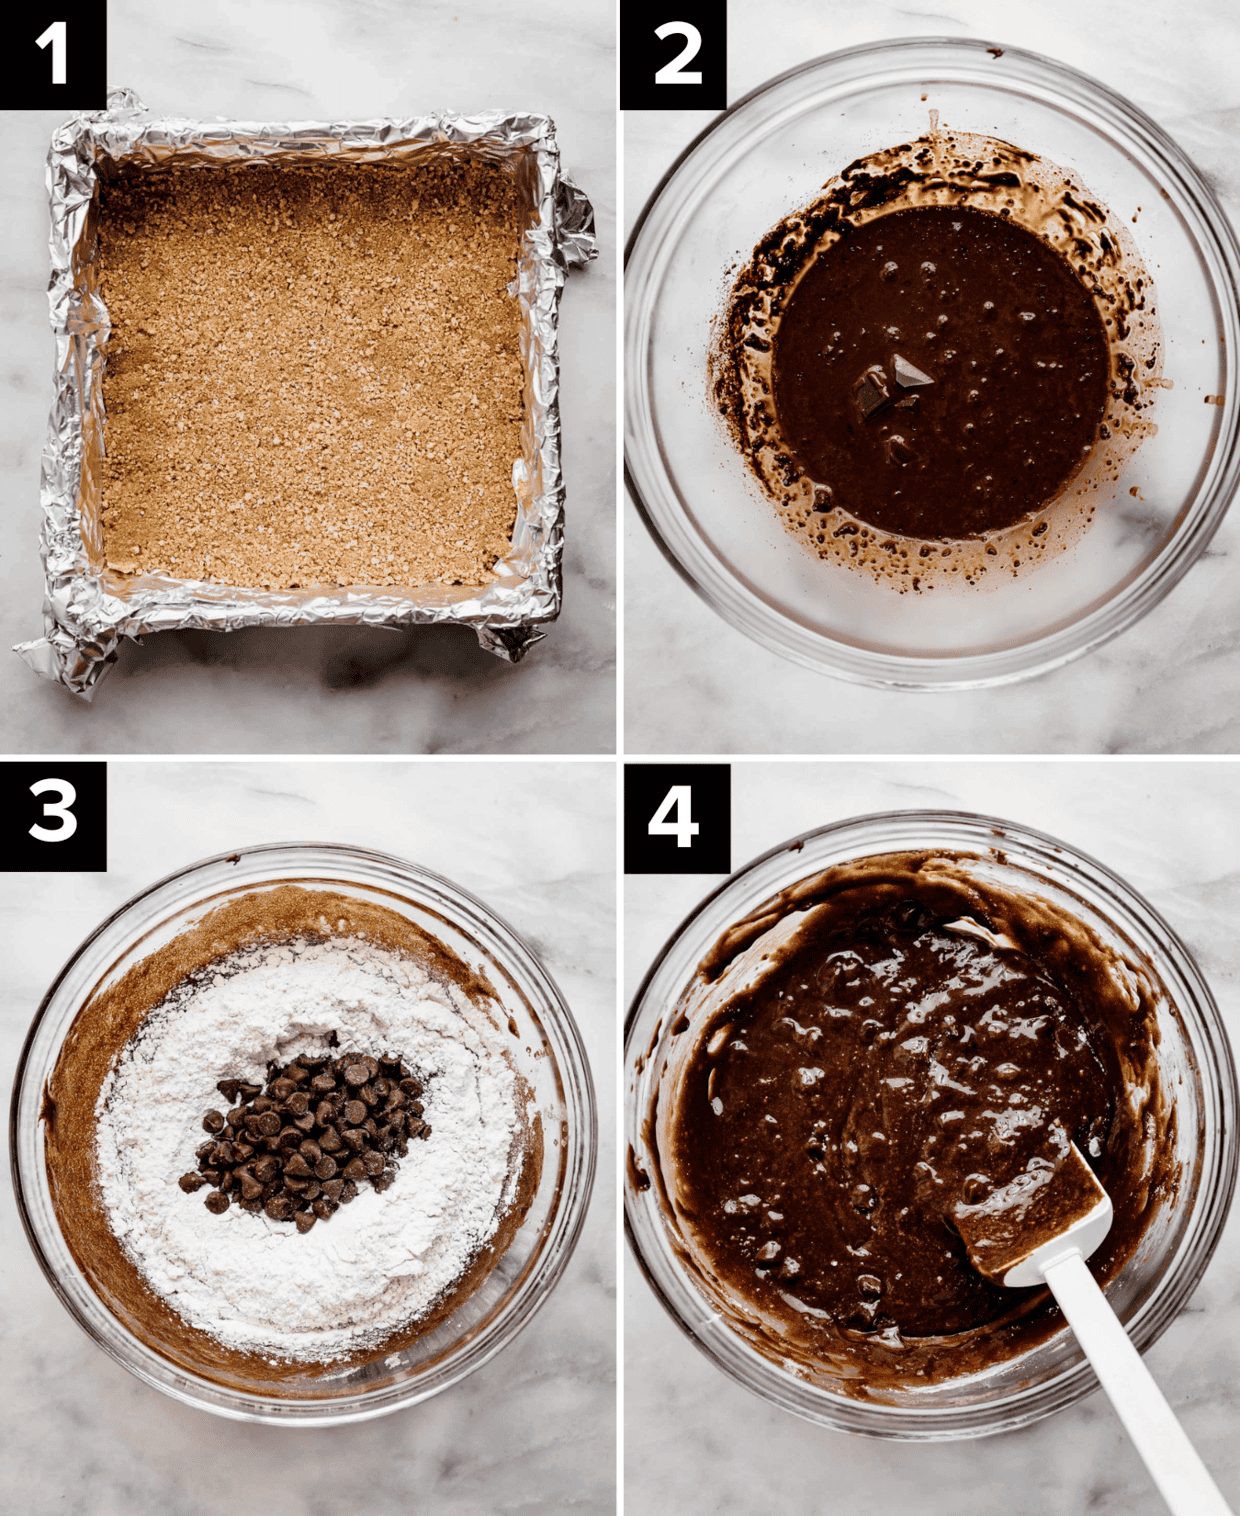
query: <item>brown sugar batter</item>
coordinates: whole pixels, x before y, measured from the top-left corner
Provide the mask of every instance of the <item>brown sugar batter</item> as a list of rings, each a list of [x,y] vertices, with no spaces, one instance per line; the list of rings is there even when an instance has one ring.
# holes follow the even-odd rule
[[[1170,1185],[1166,1139],[1153,1158],[1146,1145],[1152,1125],[1165,1129],[1154,1056],[1156,1031],[1151,1001],[1112,974],[1110,954],[1088,930],[1046,903],[975,884],[939,855],[901,854],[871,857],[803,882],[738,929],[700,969],[707,1010],[683,1028],[684,1048],[673,1056],[658,1111],[659,1176],[699,1278],[760,1331],[769,1349],[839,1377],[850,1394],[884,1382],[923,1383],[969,1373],[1022,1352],[1057,1330],[1061,1317],[1045,1289],[1014,1291],[988,1281],[972,1265],[953,1218],[958,1206],[978,1206],[1021,1173],[1059,1162],[1074,1141],[1114,1201],[1116,1222],[1090,1266],[1105,1283],[1131,1255]]]
[[[125,175],[101,189],[99,250],[104,296],[112,322],[104,384],[107,455],[103,478],[104,555],[111,570],[274,589],[348,585],[482,584],[509,547],[516,509],[511,466],[520,453],[523,378],[518,301],[507,289],[515,274],[520,231],[514,182],[494,166],[474,163],[405,168],[363,165],[158,170]]]
[[[862,521],[895,533],[925,539],[962,539],[1012,525],[1051,499],[1086,460],[1106,411],[1109,369],[1106,335],[1096,304],[1067,263],[1032,233],[994,213],[963,207],[928,206],[899,211],[848,230],[811,264],[787,303],[775,340],[773,363],[776,420],[805,475]]]

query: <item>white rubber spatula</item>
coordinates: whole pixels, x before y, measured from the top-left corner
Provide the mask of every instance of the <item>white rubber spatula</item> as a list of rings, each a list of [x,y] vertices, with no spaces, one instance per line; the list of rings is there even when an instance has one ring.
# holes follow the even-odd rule
[[[1034,1161],[1022,1174],[975,1205],[959,1204],[953,1216],[975,1267],[986,1277],[1011,1288],[1048,1284],[1173,1516],[1233,1516],[1224,1499],[1084,1262],[1107,1236],[1113,1218],[1110,1199],[1073,1142],[1057,1163]]]

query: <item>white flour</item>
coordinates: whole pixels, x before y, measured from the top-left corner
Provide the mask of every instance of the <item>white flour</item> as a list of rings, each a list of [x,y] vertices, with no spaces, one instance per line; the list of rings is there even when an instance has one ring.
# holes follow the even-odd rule
[[[235,954],[206,982],[182,985],[149,1014],[104,1081],[97,1106],[97,1174],[112,1229],[153,1290],[191,1323],[233,1348],[325,1363],[375,1342],[424,1314],[494,1233],[515,1181],[512,1151],[518,1124],[518,1085],[497,1026],[459,990],[442,987],[408,960],[352,937],[313,944],[305,942]],[[306,1233],[234,1207],[218,1217],[178,1185],[179,1176],[196,1168],[195,1149],[208,1139],[201,1122],[208,1109],[229,1109],[215,1082],[228,1076],[262,1083],[269,1059],[284,1063],[302,1051],[324,1049],[333,1030],[342,1050],[402,1059],[427,1081],[423,1101],[432,1136],[411,1142],[391,1187],[381,1194],[364,1185],[356,1199]]]

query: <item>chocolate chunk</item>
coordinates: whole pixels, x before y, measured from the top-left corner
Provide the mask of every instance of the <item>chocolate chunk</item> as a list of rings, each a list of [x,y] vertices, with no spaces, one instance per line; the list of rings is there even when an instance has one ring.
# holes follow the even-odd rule
[[[187,1173],[182,1175],[178,1182],[182,1190],[187,1193],[194,1193],[208,1182],[201,1173]]]
[[[905,438],[899,434],[893,434],[885,440],[885,450],[889,460],[898,464],[902,465],[912,460],[915,455]]]
[[[230,1201],[228,1195],[219,1190],[214,1190],[206,1197],[204,1202],[208,1210],[217,1215],[222,1214],[229,1209]]]
[[[361,1123],[366,1119],[367,1109],[364,1103],[359,1100],[351,1100],[345,1104],[343,1112],[344,1118],[349,1124],[356,1125]]]
[[[295,1221],[298,1232],[304,1234],[308,1232],[316,1223],[317,1217],[313,1211],[300,1211],[296,1214]]]
[[[853,398],[863,420],[868,421],[881,412],[890,402],[890,393],[887,378],[880,365],[871,365],[853,384]]]
[[[927,386],[933,384],[934,380],[898,354],[893,357],[892,365],[896,382],[901,388],[907,389]]]
[[[221,1132],[226,1124],[223,1114],[217,1110],[209,1110],[204,1117],[202,1124],[204,1130],[213,1134]]]

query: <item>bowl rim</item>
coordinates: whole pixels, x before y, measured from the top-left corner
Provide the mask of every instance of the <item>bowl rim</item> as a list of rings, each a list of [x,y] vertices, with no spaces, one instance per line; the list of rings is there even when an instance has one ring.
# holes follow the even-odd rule
[[[846,682],[868,687],[926,692],[994,687],[1042,675],[1090,653],[1141,620],[1177,586],[1209,546],[1240,487],[1240,401],[1232,394],[1234,382],[1224,383],[1225,408],[1216,446],[1218,460],[1213,485],[1198,497],[1193,520],[1182,507],[1176,526],[1154,558],[1075,620],[1013,646],[954,656],[882,653],[811,629],[741,581],[700,532],[686,534],[703,545],[703,560],[725,588],[701,582],[681,559],[642,491],[630,446],[630,408],[636,386],[643,392],[642,363],[648,344],[630,356],[629,345],[633,307],[625,300],[624,471],[625,489],[656,546],[681,579],[726,623],[761,646],[798,665]],[[1068,90],[1084,96],[1141,136],[1178,211],[1184,202],[1192,206],[1203,230],[1219,267],[1208,271],[1211,297],[1225,323],[1229,315],[1237,342],[1224,344],[1224,361],[1234,368],[1233,347],[1240,346],[1240,237],[1207,180],[1179,144],[1144,111],[1108,85],[1081,70],[1034,50],[1004,44],[993,61],[998,83],[1004,57],[1047,72]],[[642,234],[670,183],[704,143],[752,103],[803,75],[856,58],[898,58],[926,49],[970,59],[999,45],[976,37],[928,35],[878,39],[815,56],[765,80],[714,117],[677,155],[647,197],[626,240],[623,263],[625,277],[638,254]]]
[[[1051,855],[1075,874],[1084,871],[1180,959],[1175,967],[1192,981],[1205,1046],[1194,1047],[1200,1064],[1215,1069],[1218,1080],[1201,1082],[1213,1092],[1219,1111],[1216,1169],[1202,1172],[1201,1187],[1207,1223],[1193,1245],[1191,1280],[1172,1304],[1153,1315],[1148,1297],[1137,1309],[1131,1335],[1143,1353],[1171,1326],[1209,1267],[1228,1219],[1240,1169],[1240,1134],[1237,1130],[1240,1089],[1233,1049],[1215,997],[1194,956],[1180,936],[1141,892],[1090,853],[1027,824],[981,812],[942,808],[912,807],[853,815],[809,829],[761,852],[706,893],[669,934],[646,970],[625,1014],[622,1051],[623,1111],[622,1145],[631,1141],[633,1108],[638,1090],[632,1079],[639,1017],[652,984],[683,935],[725,894],[781,855],[802,856],[808,843],[865,828],[907,825],[927,834],[926,847],[933,847],[932,829],[962,825],[977,829],[980,853],[987,835],[1000,849],[1009,838],[1022,848],[1016,865],[1028,869],[1028,853]],[[623,1183],[625,1239],[639,1270],[667,1315],[712,1365],[754,1395],[807,1421],[841,1432],[886,1440],[939,1441],[972,1439],[1020,1429],[1072,1404],[1098,1387],[1096,1375],[1085,1357],[1049,1380],[995,1401],[967,1407],[892,1407],[876,1402],[849,1400],[789,1375],[773,1372],[759,1385],[746,1376],[744,1362],[723,1359],[673,1300],[643,1251],[634,1217],[637,1201],[627,1174]],[[919,846],[911,838],[877,845],[859,843],[854,859]],[[888,1425],[855,1425],[841,1412],[892,1418]],[[832,865],[808,862],[806,876]],[[694,1288],[682,1279],[689,1296]]]
[[[64,1309],[96,1346],[135,1377],[183,1404],[231,1420],[299,1427],[337,1426],[387,1415],[429,1399],[485,1365],[523,1330],[551,1295],[577,1246],[590,1203],[597,1166],[598,1120],[593,1075],[579,1027],[557,984],[522,935],[478,896],[444,876],[392,853],[338,842],[295,840],[247,845],[202,858],[166,874],[124,900],[88,933],[63,963],[44,994],[26,1032],[15,1068],[9,1112],[10,1175],[19,1217],[36,1262]],[[556,1064],[557,1079],[564,1093],[566,1142],[561,1159],[560,1203],[543,1238],[544,1256],[527,1267],[528,1290],[513,1297],[502,1311],[433,1361],[425,1375],[384,1390],[384,1400],[368,1406],[366,1388],[341,1398],[339,1410],[325,1399],[280,1402],[225,1386],[173,1364],[118,1321],[86,1282],[88,1290],[121,1334],[117,1340],[102,1337],[65,1288],[43,1246],[27,1203],[20,1149],[20,1110],[35,1041],[61,984],[90,948],[135,907],[189,876],[216,866],[269,855],[324,857],[341,868],[358,859],[396,871],[413,889],[422,882],[475,912],[513,956],[502,964],[508,972],[516,968],[543,996],[539,1020],[550,1010],[566,1045],[568,1068]],[[175,1377],[169,1382],[150,1371],[144,1361],[132,1361],[120,1349],[132,1337],[146,1355],[170,1367]],[[280,877],[296,882],[297,874],[237,881],[256,890]],[[199,1386],[212,1398],[223,1393],[238,1403],[229,1405],[194,1393]],[[581,1106],[574,1131],[571,1085]],[[193,908],[197,901],[174,902],[173,914]],[[155,923],[146,923],[139,940],[144,940]],[[374,880],[351,881],[375,889]]]

